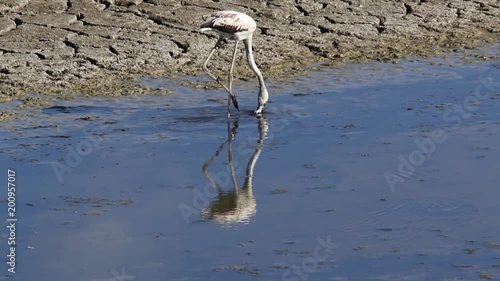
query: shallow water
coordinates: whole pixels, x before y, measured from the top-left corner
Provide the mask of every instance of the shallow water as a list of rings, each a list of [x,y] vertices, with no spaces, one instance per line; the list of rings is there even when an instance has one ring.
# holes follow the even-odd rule
[[[119,98],[78,98],[72,101],[53,101],[54,108],[23,110],[20,120],[2,123],[0,167],[16,170],[17,185],[17,274],[1,274],[8,280],[375,280],[476,280],[480,278],[500,279],[499,167],[500,163],[500,75],[498,62],[465,62],[457,54],[444,58],[346,66],[338,69],[314,65],[304,77],[268,83],[272,98],[264,117],[258,119],[250,113],[256,105],[256,82],[238,82],[235,86],[242,111],[235,112],[228,123],[225,117],[225,94],[219,90],[194,89],[179,82],[188,80],[196,85],[209,82],[203,77],[169,80],[146,77],[139,83],[174,90],[174,95]],[[1,104],[11,108],[17,104]]]

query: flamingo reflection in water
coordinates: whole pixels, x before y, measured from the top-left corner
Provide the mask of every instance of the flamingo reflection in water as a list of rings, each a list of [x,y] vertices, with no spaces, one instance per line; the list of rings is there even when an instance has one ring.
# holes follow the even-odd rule
[[[229,119],[227,124],[228,136],[227,140],[223,143],[209,160],[203,165],[202,169],[208,180],[217,191],[218,195],[217,200],[211,203],[208,207],[203,209],[201,213],[204,218],[208,219],[212,219],[222,224],[232,224],[240,222],[248,222],[252,216],[256,214],[256,202],[252,192],[253,183],[254,169],[260,155],[264,146],[264,141],[268,132],[268,124],[265,116],[261,116],[257,118],[258,124],[259,137],[253,153],[247,163],[245,179],[242,188],[239,188],[235,173],[233,162],[233,154],[232,143],[236,136],[238,127],[238,119],[235,119],[232,128]],[[224,190],[214,179],[209,170],[212,163],[219,155],[227,143],[228,147],[228,163],[234,190]]]

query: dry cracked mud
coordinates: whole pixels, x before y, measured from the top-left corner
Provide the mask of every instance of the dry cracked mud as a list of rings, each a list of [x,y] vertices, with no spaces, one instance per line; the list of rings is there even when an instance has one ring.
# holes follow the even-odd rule
[[[199,32],[202,17],[218,10],[236,10],[249,14],[256,20],[258,27],[254,41],[255,58],[268,79],[294,74],[306,64],[321,61],[335,63],[357,62],[376,59],[384,61],[402,57],[430,55],[459,48],[471,48],[489,42],[498,42],[500,26],[500,4],[497,0],[449,1],[431,0],[396,1],[354,0],[304,0],[256,1],[244,0],[228,2],[217,1],[121,0],[5,0],[0,2],[0,101],[23,100],[26,93],[62,94],[117,95],[143,93],[167,93],[167,90],[146,89],[133,83],[134,77],[145,75],[170,77],[181,74],[186,75],[201,74],[200,65],[216,41],[216,35]],[[222,51],[227,56],[215,56],[211,67],[222,69],[228,67],[230,47]],[[251,75],[249,68],[241,66],[237,71],[240,77]]]

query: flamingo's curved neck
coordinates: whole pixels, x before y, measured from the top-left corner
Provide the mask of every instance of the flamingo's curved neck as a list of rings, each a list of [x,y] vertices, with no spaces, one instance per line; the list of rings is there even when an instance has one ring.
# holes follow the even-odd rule
[[[260,86],[261,93],[264,88],[266,88],[265,85],[264,79],[254,60],[253,56],[252,47],[252,35],[249,36],[249,37],[243,40],[245,46],[246,56],[249,64],[254,73],[257,75]]]

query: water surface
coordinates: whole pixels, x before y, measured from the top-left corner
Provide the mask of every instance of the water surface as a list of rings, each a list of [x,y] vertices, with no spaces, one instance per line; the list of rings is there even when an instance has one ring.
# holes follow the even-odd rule
[[[471,280],[500,278],[499,164],[500,92],[499,62],[477,61],[468,64],[456,54],[443,58],[399,61],[395,64],[374,63],[333,68],[312,65],[306,76],[280,81],[269,81],[271,100],[263,117],[257,118],[250,113],[256,105],[257,82],[236,82],[241,112],[234,112],[229,122],[225,116],[225,94],[219,90],[192,89],[184,83],[207,84],[206,77],[184,77],[174,80],[146,77],[138,83],[174,90],[174,95],[118,98],[77,98],[72,101],[52,100],[53,107],[20,111],[20,120],[2,123],[0,166],[16,170],[18,185],[17,274],[1,274],[8,280],[374,280]],[[1,104],[5,109],[17,104]]]

